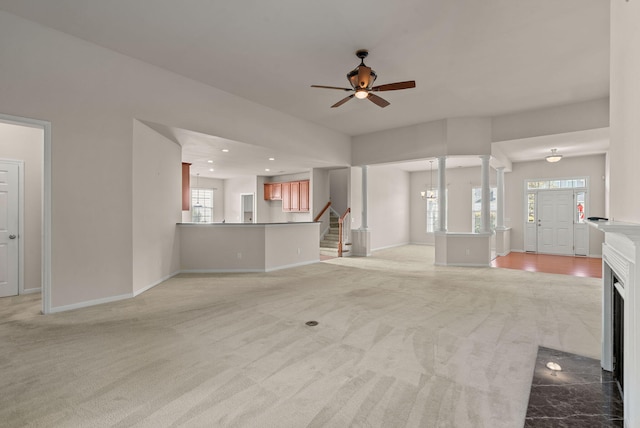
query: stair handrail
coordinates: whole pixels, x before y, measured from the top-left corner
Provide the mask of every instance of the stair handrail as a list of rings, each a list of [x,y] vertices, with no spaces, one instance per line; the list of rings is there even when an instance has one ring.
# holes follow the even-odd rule
[[[351,211],[350,206],[338,220],[339,227],[338,240],[339,238],[338,247],[338,257],[342,257],[343,249],[343,242],[344,242],[343,238],[344,228],[343,226],[344,220]]]
[[[331,205],[331,201],[329,201],[324,207],[319,214],[315,217],[313,221],[316,222],[320,221],[319,220]]]

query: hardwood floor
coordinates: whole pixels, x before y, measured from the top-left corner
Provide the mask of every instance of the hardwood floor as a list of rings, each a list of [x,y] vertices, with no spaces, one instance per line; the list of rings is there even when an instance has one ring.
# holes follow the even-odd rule
[[[551,273],[569,275],[580,277],[602,278],[602,258],[576,257],[541,254],[512,252],[506,256],[499,256],[493,260],[491,266],[501,268],[523,270],[533,272]]]

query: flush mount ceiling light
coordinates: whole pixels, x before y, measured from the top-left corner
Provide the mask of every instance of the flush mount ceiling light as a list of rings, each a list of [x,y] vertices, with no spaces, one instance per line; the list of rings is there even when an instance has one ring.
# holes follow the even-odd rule
[[[222,149],[221,151],[225,153],[228,153],[229,151],[229,149]]]
[[[557,162],[561,160],[563,156],[562,155],[557,153],[557,149],[553,148],[555,149],[551,149],[551,155],[546,156],[546,161],[552,163],[553,163]]]

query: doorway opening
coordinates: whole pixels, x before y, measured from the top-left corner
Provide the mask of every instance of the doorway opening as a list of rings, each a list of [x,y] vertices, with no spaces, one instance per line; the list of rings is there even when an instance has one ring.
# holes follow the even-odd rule
[[[42,313],[46,314],[51,312],[50,282],[51,268],[51,126],[49,122],[33,119],[0,114],[0,158],[5,159],[5,165],[13,163],[18,165],[18,181],[16,188],[18,195],[17,212],[18,220],[16,233],[10,230],[17,226],[13,225],[7,228],[7,239],[11,244],[4,249],[8,251],[17,251],[18,294],[41,292]],[[5,273],[16,267],[14,263],[12,268],[3,266]]]
[[[255,218],[255,210],[254,193],[241,193],[241,223],[256,223]]]

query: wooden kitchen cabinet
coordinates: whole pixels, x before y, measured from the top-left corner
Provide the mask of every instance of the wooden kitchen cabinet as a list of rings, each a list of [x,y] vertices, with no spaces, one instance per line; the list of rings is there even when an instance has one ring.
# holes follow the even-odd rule
[[[282,200],[282,183],[264,183],[264,200]]]
[[[291,187],[291,183],[289,182],[285,182],[287,183],[282,183],[281,187],[282,203],[283,211],[287,212],[292,210],[291,209],[291,193],[290,189]]]
[[[291,195],[290,200],[290,210],[288,211],[295,212],[300,212],[300,182],[296,181],[290,183],[290,191]]]
[[[272,200],[272,184],[270,183],[264,183],[264,200],[268,201],[271,200]]]
[[[299,206],[301,212],[307,212],[310,210],[309,197],[309,181],[300,181],[300,188],[299,192],[300,194],[300,202]]]
[[[182,210],[186,211],[190,210],[190,167],[191,163],[182,163]]]
[[[282,210],[285,212],[309,212],[310,208],[309,203],[309,180],[304,180],[300,181],[296,181],[277,183],[264,183],[264,200],[282,200]]]

